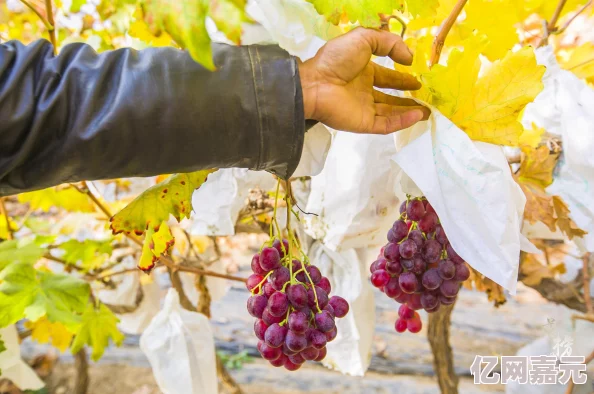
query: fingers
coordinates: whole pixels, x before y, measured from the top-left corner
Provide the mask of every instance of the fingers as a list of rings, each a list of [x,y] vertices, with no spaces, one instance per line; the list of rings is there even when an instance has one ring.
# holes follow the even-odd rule
[[[397,107],[384,104],[376,104],[376,115],[374,119],[374,123],[370,131],[373,134],[387,134],[410,127],[419,121],[424,117],[423,111],[420,109],[412,107]]]
[[[418,106],[419,104],[414,100],[410,98],[399,97],[386,94],[375,89],[372,90],[373,98],[375,103],[380,103],[399,106]]]
[[[420,110],[423,115],[422,120],[427,120],[431,113],[430,109],[424,106],[423,106],[411,99],[396,97],[385,95],[385,96],[393,98],[387,102],[381,102],[376,101],[375,109],[377,115],[385,116],[389,116],[395,114],[401,113],[415,109]]]
[[[389,88],[401,90],[417,90],[423,86],[414,76],[387,68],[379,65],[375,63],[371,63],[374,71],[374,86],[382,88]]]
[[[405,65],[411,65],[413,60],[413,56],[411,52],[400,36],[381,30],[359,28],[355,30],[366,39],[370,46],[374,55],[379,56],[388,56],[397,63]]]

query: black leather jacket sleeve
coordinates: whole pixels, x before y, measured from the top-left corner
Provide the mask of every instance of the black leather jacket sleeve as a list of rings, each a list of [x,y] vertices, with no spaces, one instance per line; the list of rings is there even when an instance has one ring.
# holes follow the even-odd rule
[[[188,172],[206,168],[238,167],[267,170],[284,178],[289,177],[296,168],[302,151],[305,127],[301,87],[296,60],[277,46],[235,46],[212,44],[217,72],[210,72],[193,61],[186,52],[171,48],[152,48],[143,50],[123,49],[98,54],[86,44],[71,44],[62,49],[58,56],[54,56],[52,47],[47,41],[41,40],[26,46],[14,41],[0,44],[0,195],[7,195],[74,181]]]

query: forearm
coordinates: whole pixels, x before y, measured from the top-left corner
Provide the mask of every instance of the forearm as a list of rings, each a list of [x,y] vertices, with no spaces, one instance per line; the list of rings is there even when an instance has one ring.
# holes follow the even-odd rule
[[[219,44],[213,46],[217,71],[212,73],[199,66],[184,52],[170,48],[154,48],[141,51],[126,49],[97,54],[88,45],[76,44],[65,47],[57,57],[53,57],[51,45],[41,40],[27,47],[14,42],[0,45],[0,196],[85,179],[100,179],[192,171],[212,167],[239,167],[270,170],[285,178],[293,172],[301,156],[304,128],[304,108],[296,61],[285,52],[274,46],[235,47]]]

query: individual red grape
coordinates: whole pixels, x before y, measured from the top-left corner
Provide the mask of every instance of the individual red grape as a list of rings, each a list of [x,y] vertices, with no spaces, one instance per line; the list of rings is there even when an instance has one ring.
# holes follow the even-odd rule
[[[296,259],[293,259],[291,264],[293,273],[295,273],[303,268],[303,263],[300,261]],[[300,274],[304,275],[302,271]],[[301,280],[300,280],[300,281],[304,282]]]
[[[268,309],[271,315],[278,317],[284,316],[287,312],[289,305],[288,299],[285,293],[279,292],[275,292],[268,300],[268,305],[267,309]]]
[[[400,206],[399,211],[400,214],[402,214],[406,212],[407,208],[407,201],[403,201]]]
[[[400,318],[396,320],[395,325],[395,330],[399,333],[403,333],[407,328],[407,321],[401,318]]]
[[[390,228],[387,234],[387,238],[388,242],[393,243],[397,243],[399,240],[395,238],[394,231],[392,228]]]
[[[275,360],[270,360],[269,362],[272,366],[277,367],[283,367],[287,359],[287,356],[283,354],[282,354]]]
[[[442,304],[438,302],[434,308],[426,309],[425,309],[427,313],[434,313],[438,311],[441,305]]]
[[[429,213],[433,213],[437,215],[436,211],[434,209],[431,204],[427,201],[427,204],[425,206],[426,212]]]
[[[261,340],[265,340],[265,333],[268,327],[262,320],[258,319],[257,319],[254,324],[254,332],[257,338]]]
[[[308,296],[307,291],[303,285],[299,284],[294,284],[287,287],[286,292],[288,299],[292,306],[297,309],[300,309],[308,305]]]
[[[408,226],[405,221],[401,220],[397,220],[393,225],[392,229],[395,240],[395,242],[399,242],[403,239],[408,235]]]
[[[262,287],[262,293],[268,298],[276,291],[272,285],[271,283],[267,282]]]
[[[403,268],[404,269],[408,271],[412,270],[414,266],[414,260],[412,259],[401,259],[400,263]]]
[[[445,280],[453,279],[456,273],[456,267],[454,263],[450,260],[441,260],[439,263],[438,268],[438,272],[441,278]]]
[[[264,311],[262,315],[262,319],[266,325],[270,326],[271,325],[275,323],[280,323],[283,319],[283,317],[271,315],[269,308],[267,307]]]
[[[328,332],[326,332],[324,333],[326,337],[327,342],[331,342],[332,341],[336,338],[337,334],[337,329],[335,326],[335,328]]]
[[[403,269],[401,264],[397,261],[389,261],[386,265],[386,269],[385,269],[389,274],[394,275],[398,275],[402,273]]]
[[[417,247],[417,251],[421,251],[425,242],[426,238],[425,237],[421,231],[417,229],[410,231],[409,236],[408,234],[408,239],[414,241]]]
[[[289,314],[288,323],[289,329],[294,332],[298,334],[304,334],[307,330],[309,325],[307,316],[304,312],[300,311],[294,311]]]
[[[325,310],[329,312],[330,312],[330,314],[334,317],[336,317],[335,312],[333,306],[328,303],[323,310]]]
[[[456,253],[451,245],[451,244],[448,243],[446,247],[446,251],[447,253],[448,259],[452,260],[455,263],[460,264],[465,261]]]
[[[339,318],[341,318],[345,317],[349,310],[349,305],[347,301],[343,298],[339,296],[332,296],[329,301],[329,305],[333,306],[335,316]]]
[[[309,342],[310,342],[312,346],[318,349],[320,349],[326,346],[327,341],[325,333],[322,332],[316,329],[310,329],[307,334],[308,343]]]
[[[427,263],[419,256],[415,256],[412,261],[413,261],[413,266],[411,270],[410,271],[417,275],[421,275],[424,273],[427,268]]]
[[[409,308],[406,304],[402,304],[399,308],[398,313],[399,317],[405,320],[409,319],[413,317],[415,312],[414,311],[413,309]]]
[[[268,346],[277,348],[282,346],[284,342],[286,334],[287,334],[288,330],[286,326],[280,326],[277,322],[269,326],[265,333],[265,342]]]
[[[453,304],[456,300],[456,298],[454,297],[451,298],[440,295],[439,297],[441,304],[445,305],[449,305]]]
[[[299,334],[292,332],[294,331],[289,330],[286,335],[285,341],[289,349],[296,352],[300,352],[307,347],[307,339],[304,334]]]
[[[407,259],[411,259],[417,251],[417,246],[415,242],[409,238],[401,243],[399,246],[399,251],[402,258]]]
[[[407,216],[409,220],[418,221],[425,215],[425,208],[423,202],[420,200],[413,200],[408,203],[406,213],[407,211]]]
[[[371,281],[374,286],[378,288],[385,286],[389,281],[390,279],[390,274],[384,270],[377,270],[372,274],[371,279]]]
[[[419,220],[418,225],[419,229],[427,234],[430,233],[434,232],[438,223],[438,218],[436,214],[434,213],[427,213]]]
[[[435,234],[435,238],[441,245],[445,245],[449,243],[448,239],[445,233],[445,231],[441,225],[439,225],[436,227]]]
[[[281,259],[287,255],[289,250],[289,243],[287,239],[283,239],[282,242],[282,246],[281,243],[277,238],[273,243],[272,247],[274,247],[279,253],[279,255]]]
[[[315,299],[316,294],[317,296],[317,304],[321,310],[328,304],[328,297],[327,293],[318,286],[315,286],[315,295],[312,288],[308,289],[308,304],[311,309],[317,310]]]
[[[421,295],[421,303],[423,307],[427,310],[435,308],[439,303],[439,299],[431,293],[425,292]]]
[[[319,354],[319,350],[313,347],[309,347],[300,352],[300,355],[306,360],[313,361],[317,358]]]
[[[335,324],[334,317],[327,311],[323,310],[322,312],[315,314],[315,321],[317,329],[322,332],[329,332],[335,328]]]
[[[274,289],[279,291],[283,289],[284,285],[290,280],[290,272],[288,268],[281,266],[281,267],[274,269],[268,280],[272,285]]]
[[[315,360],[315,361],[319,362],[323,360],[325,357],[327,353],[327,351],[326,347],[324,347],[320,349],[318,356]]]
[[[454,278],[455,281],[462,282],[466,281],[470,276],[470,271],[468,267],[465,263],[460,263],[462,264],[458,264],[455,268],[456,272]]]
[[[414,292],[417,288],[418,284],[418,282],[417,278],[414,273],[410,272],[406,272],[402,274],[401,274],[399,278],[400,289],[401,288],[403,292],[410,294]]]
[[[394,277],[390,279],[390,280],[384,287],[384,293],[390,298],[394,298],[399,297],[402,293],[402,291],[399,284],[399,279],[398,277]]]
[[[371,264],[370,269],[371,273],[372,273],[378,270],[384,270],[387,263],[387,260],[383,257],[378,257],[378,258],[375,262]]]
[[[251,263],[251,268],[253,272],[254,273],[261,276],[265,276],[267,272],[261,267],[259,263],[260,256],[258,253],[253,256]]]
[[[260,254],[260,258],[259,262],[262,269],[266,271],[270,271],[280,266],[280,255],[277,249],[273,247],[267,247],[263,248]]]
[[[277,359],[281,356],[282,352],[281,348],[279,348],[271,347],[264,342],[260,345],[260,353],[264,359],[271,361]]]
[[[383,257],[388,261],[386,262],[396,262],[400,260],[399,244],[395,243],[389,243],[385,246],[384,251]]]
[[[319,270],[316,266],[310,265],[306,267],[306,271],[307,271],[311,280],[314,284],[318,284],[322,277],[322,276]]]
[[[437,241],[433,239],[428,239],[424,244],[422,251],[422,255],[424,260],[428,263],[435,263],[439,260],[441,253],[442,249],[442,245]]]
[[[261,318],[265,308],[266,308],[268,300],[265,296],[261,295],[254,295],[248,298],[247,305],[247,309],[250,314],[251,315],[257,318]]]
[[[417,333],[421,330],[422,326],[422,321],[421,323],[420,317],[416,311],[414,317],[406,321],[407,325],[407,329],[412,333]]]
[[[408,299],[407,304],[411,309],[416,310],[422,309],[422,306],[420,298],[421,294],[418,293],[410,294],[410,295]]]
[[[296,353],[296,354],[288,356],[289,360],[294,364],[299,365],[303,364],[306,361],[301,354],[302,353]]]
[[[257,287],[264,279],[264,277],[260,275],[254,274],[253,274],[248,277],[246,282],[246,286],[249,291],[251,291]]]
[[[398,296],[394,297],[394,300],[399,303],[402,304],[407,303],[409,299],[413,294],[409,294],[404,292],[400,292],[402,293]]]
[[[431,268],[424,273],[422,279],[422,284],[426,289],[431,290],[437,289],[441,284],[442,283],[442,279],[439,274],[437,269],[433,268]]]
[[[441,284],[440,289],[441,294],[446,297],[454,297],[457,295],[460,286],[459,283],[453,280],[446,280]]]
[[[285,361],[284,367],[289,371],[294,371],[299,370],[302,364],[294,364],[291,360],[287,358]]]
[[[322,277],[322,278],[317,284],[317,286],[321,288],[328,294],[330,294],[331,290],[331,285],[329,279],[326,277]]]
[[[295,355],[299,353],[294,351],[290,349],[289,349],[285,341],[282,346],[282,352],[288,356]]]

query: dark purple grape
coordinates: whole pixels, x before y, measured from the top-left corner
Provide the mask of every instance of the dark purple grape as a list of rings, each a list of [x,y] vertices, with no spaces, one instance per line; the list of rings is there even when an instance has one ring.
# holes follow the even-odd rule
[[[414,315],[414,310],[410,308],[405,304],[402,304],[399,308],[398,313],[399,317],[405,320],[412,318]]]
[[[424,310],[428,313],[433,313],[439,310],[439,309],[441,305],[442,304],[438,302],[436,306],[434,308],[426,309]]]
[[[287,333],[285,340],[288,348],[295,352],[299,352],[307,347],[307,340],[305,336],[306,335],[294,333],[293,331],[289,330]]]
[[[378,257],[378,258],[375,262],[371,264],[370,269],[371,273],[372,273],[377,270],[384,270],[387,263],[387,261],[386,259],[382,257]]]
[[[305,307],[308,303],[308,298],[307,291],[303,285],[299,284],[294,284],[287,287],[286,292],[288,299],[292,306],[298,309]]]
[[[399,251],[402,258],[407,259],[411,259],[417,251],[417,247],[416,243],[412,240],[408,239],[404,241],[399,245]]]
[[[268,346],[277,348],[282,346],[283,343],[288,330],[285,326],[280,326],[277,322],[269,326],[265,333],[265,341]]]
[[[438,268],[438,272],[441,278],[445,280],[447,280],[451,279],[455,276],[456,272],[456,267],[454,263],[450,260],[441,260],[439,263]]]
[[[327,342],[331,342],[332,341],[336,338],[337,334],[337,329],[335,326],[335,328],[328,332],[326,332],[324,333],[326,337]]]
[[[305,313],[308,318],[309,319],[312,315],[312,309],[308,306],[305,307],[298,310],[302,311],[301,312]]]
[[[394,234],[394,232],[392,228],[388,230],[387,237],[388,242],[392,243],[396,243],[400,240],[397,240]]]
[[[441,284],[442,283],[442,279],[439,274],[438,269],[432,268],[431,268],[424,273],[422,279],[422,283],[425,288],[431,290],[437,289]]]
[[[307,330],[309,325],[308,323],[308,319],[307,315],[303,312],[299,311],[294,311],[289,314],[288,323],[289,329],[294,332],[300,334],[304,334]]]
[[[466,281],[470,276],[470,271],[468,267],[465,263],[461,263],[461,264],[456,265],[455,270],[456,268],[456,272],[454,278],[455,281],[462,282]]]
[[[394,275],[398,275],[402,273],[403,269],[401,263],[397,261],[391,261],[386,264],[386,268],[385,269],[389,274]]]
[[[323,311],[316,314],[315,319],[316,326],[318,330],[324,333],[330,331],[335,328],[335,322],[333,316],[327,311]]]
[[[299,353],[292,355],[288,356],[289,360],[294,364],[299,365],[303,364],[306,360],[304,359],[300,353]]]
[[[270,271],[280,266],[280,257],[279,253],[277,249],[273,247],[267,247],[263,248],[260,254],[260,258],[259,262],[262,269],[266,271]]]
[[[408,235],[408,225],[402,220],[397,220],[393,225],[392,229],[395,240],[394,242],[399,242],[403,239]]]
[[[449,305],[453,304],[456,300],[456,297],[446,297],[442,295],[439,296],[439,297],[441,304],[445,305]]]
[[[401,295],[402,291],[399,284],[399,279],[398,277],[394,277],[390,279],[390,280],[384,287],[384,293],[390,298],[395,298]]]
[[[259,254],[255,254],[252,259],[251,264],[251,268],[254,274],[260,275],[261,276],[265,276],[267,272],[260,266],[259,262],[260,256]]]
[[[446,297],[454,297],[457,295],[460,285],[458,284],[460,283],[453,280],[446,280],[441,284],[440,289],[441,294]]]
[[[431,293],[426,292],[422,294],[421,295],[421,303],[422,305],[426,310],[435,308],[436,305],[439,305],[439,299]]]
[[[403,201],[400,206],[399,211],[400,214],[402,214],[406,212],[407,208],[407,201]]]
[[[371,281],[374,286],[378,288],[380,288],[386,285],[390,279],[391,278],[389,273],[384,270],[376,270],[372,275],[371,277]]]
[[[385,259],[389,262],[399,261],[400,259],[399,245],[395,243],[389,243],[385,246],[383,254]]]
[[[420,299],[421,294],[417,293],[415,293],[410,295],[408,299],[407,304],[411,309],[416,310],[422,309],[422,305]]]
[[[322,277],[322,279],[318,282],[317,286],[321,288],[328,294],[330,294],[331,290],[331,285],[328,278],[326,277]]]
[[[262,320],[258,319],[254,322],[254,332],[257,338],[261,340],[265,340],[265,333],[268,328],[268,327]]]
[[[441,245],[445,245],[449,243],[448,239],[445,233],[445,231],[441,225],[439,225],[436,227],[435,234],[435,238]]]
[[[282,346],[282,353],[288,356],[294,355],[299,353],[294,351],[290,349],[289,349],[285,341]]]
[[[326,335],[320,331],[315,329],[310,329],[307,334],[308,342],[310,342],[312,346],[318,349],[320,349],[326,346]]]
[[[425,208],[423,202],[420,200],[415,200],[417,199],[410,201],[407,206],[407,216],[409,220],[415,221],[419,221],[425,214]]]
[[[451,245],[452,244],[447,244],[446,249],[448,259],[452,260],[454,263],[459,264],[463,263],[464,262],[462,258],[456,253]]]
[[[400,263],[403,268],[404,269],[408,271],[412,270],[414,266],[414,261],[411,259],[401,259]]]
[[[286,255],[288,254],[289,248],[289,243],[287,239],[283,239],[282,242],[282,246],[281,243],[277,238],[273,243],[272,247],[274,247],[279,253],[279,255],[281,259]]]
[[[251,315],[257,318],[261,318],[265,308],[266,308],[268,300],[265,296],[261,295],[254,295],[249,298],[247,302],[247,309],[250,314]]]
[[[319,350],[313,347],[309,347],[305,349],[300,353],[305,360],[313,361],[317,358],[319,354]]]
[[[270,312],[271,315],[278,317],[284,316],[287,312],[289,305],[288,299],[285,293],[279,292],[275,292],[268,300],[268,304],[267,308]]]
[[[425,206],[426,212],[429,213],[433,213],[437,215],[436,211],[434,209],[431,204],[427,201],[427,204]]]
[[[315,299],[316,294],[319,308],[322,309],[328,304],[328,297],[327,293],[318,286],[315,286],[315,295],[312,288],[308,289],[308,306],[314,310],[317,310]]]
[[[415,245],[416,244],[418,252],[419,251],[421,251],[425,242],[425,238],[423,234],[420,230],[416,229],[416,230],[411,231],[408,236],[408,239],[414,241]]]
[[[335,316],[339,318],[343,318],[348,313],[349,309],[349,305],[347,301],[343,298],[339,296],[332,296],[329,301],[329,305],[333,306]]]
[[[428,263],[436,263],[440,258],[442,249],[442,245],[437,241],[433,239],[430,239],[426,241],[422,250],[422,256],[424,260]]]
[[[333,317],[336,317],[334,307],[329,303],[322,309],[330,312]]]
[[[319,270],[316,266],[310,265],[306,267],[306,271],[308,272],[312,282],[316,284],[321,280],[322,276]]]
[[[418,255],[413,258],[413,266],[411,270],[410,271],[417,275],[421,275],[426,271],[427,267],[427,263]]]
[[[427,213],[419,220],[418,224],[418,228],[426,234],[434,232],[438,223],[438,218],[436,214],[434,213]]]
[[[270,346],[263,342],[260,346],[260,353],[264,359],[271,361],[277,359],[281,356],[282,352],[283,351],[279,348],[270,347]]]
[[[254,289],[263,281],[264,277],[260,275],[254,274],[253,274],[248,277],[246,282],[246,286],[249,291],[251,291]]]
[[[284,286],[290,279],[290,272],[288,268],[282,266],[275,269],[269,277],[268,281],[272,284],[273,288],[278,291],[282,290]]]
[[[417,278],[414,273],[410,272],[406,272],[402,274],[401,274],[399,278],[400,289],[401,288],[403,292],[410,294],[414,292],[417,288],[418,284],[418,282]]]
[[[292,262],[292,269],[293,273],[295,273],[300,270],[303,266],[303,263],[300,261],[296,259],[293,259]]]
[[[280,323],[283,319],[283,317],[275,316],[271,314],[269,308],[267,307],[264,311],[262,315],[262,319],[267,326],[269,326],[275,323]]]
[[[263,294],[264,295],[268,298],[276,291],[272,285],[271,283],[267,282],[262,286]]]

